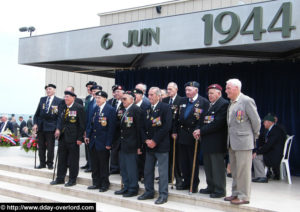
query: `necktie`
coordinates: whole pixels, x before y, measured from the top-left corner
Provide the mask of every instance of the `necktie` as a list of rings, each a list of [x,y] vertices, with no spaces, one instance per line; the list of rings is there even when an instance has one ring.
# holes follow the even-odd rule
[[[45,112],[48,113],[48,110],[50,101],[50,97],[47,97],[45,108]]]
[[[208,111],[210,110],[213,105],[214,104],[210,103]]]
[[[171,97],[169,103],[171,106],[173,103],[173,99]]]
[[[186,107],[184,115],[184,119],[188,119],[187,118],[191,111],[193,107],[193,103],[190,101],[189,101]]]
[[[66,121],[66,119],[69,114],[69,107],[66,108],[68,109],[66,109],[64,117],[65,119]]]

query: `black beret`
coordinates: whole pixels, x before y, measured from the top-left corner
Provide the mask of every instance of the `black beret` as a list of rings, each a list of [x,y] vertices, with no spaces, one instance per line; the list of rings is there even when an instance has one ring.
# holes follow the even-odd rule
[[[263,121],[268,121],[275,122],[275,120],[274,116],[273,116],[269,113],[264,117]]]
[[[132,91],[127,91],[123,94],[127,94],[135,98],[134,92]]]
[[[135,94],[142,94],[143,96],[143,91],[139,89],[134,89],[131,91]]]
[[[64,91],[65,96],[66,95],[69,95],[75,97],[76,97],[76,94],[70,91]]]
[[[89,81],[86,85],[86,87],[89,85],[97,85],[97,83],[93,81]]]
[[[108,94],[104,91],[99,91],[95,93],[96,96],[100,96],[106,98],[108,97]]]
[[[114,90],[118,85],[113,85],[112,88],[113,92]]]
[[[120,85],[115,85],[113,89],[113,92],[117,90],[124,90],[124,87]]]
[[[98,85],[93,85],[90,89],[91,91],[97,89],[101,91],[102,90],[102,86]]]
[[[52,87],[52,88],[56,89],[56,86],[53,84],[47,84],[45,87],[46,90],[48,87]]]
[[[184,87],[186,88],[188,86],[195,87],[199,89],[200,85],[198,82],[194,81],[190,81],[190,82],[185,83]]]

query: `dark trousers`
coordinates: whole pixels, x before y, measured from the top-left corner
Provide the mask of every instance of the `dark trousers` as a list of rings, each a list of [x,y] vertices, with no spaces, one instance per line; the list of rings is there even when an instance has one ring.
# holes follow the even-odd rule
[[[45,166],[46,164],[49,166],[53,166],[54,152],[54,147],[55,141],[54,132],[45,132],[41,131],[43,132],[38,132],[38,146],[39,144],[38,152],[41,166]],[[47,162],[46,159],[46,149],[47,151]]]
[[[69,168],[69,181],[72,182],[76,182],[79,170],[79,146],[76,142],[68,143],[63,139],[59,141],[58,150],[58,163],[57,180],[62,181],[64,181],[67,171],[68,166]]]
[[[144,178],[144,174],[145,160],[146,150],[144,145],[141,149],[142,153],[141,155],[138,155],[138,169],[139,179]]]
[[[92,170],[92,175],[93,185],[94,185],[101,188],[108,188],[110,184],[109,179],[109,161],[110,151],[108,150],[96,150],[95,145],[91,150]]]
[[[182,183],[182,175],[179,162],[179,155],[178,150],[179,152],[178,143],[175,143],[175,163],[174,172],[174,176],[176,180],[176,185],[181,185]],[[171,181],[172,176],[173,158],[173,150],[174,142],[172,137],[170,140],[171,141],[169,157],[169,181]]]
[[[87,166],[87,169],[91,169],[91,156],[90,149],[88,144],[85,144],[85,154],[88,168]]]
[[[112,143],[111,155],[110,162],[110,171],[120,171],[119,164],[119,149],[120,145],[119,138],[115,139],[114,139]]]
[[[121,151],[119,152],[120,164],[120,172],[122,177],[122,181],[124,185],[124,189],[125,189],[129,192],[134,192],[132,193],[138,192],[139,187],[138,182],[138,176],[137,157],[137,153],[125,153]]]
[[[212,192],[226,195],[226,185],[225,168],[224,153],[204,153],[203,156],[204,168],[206,177],[207,187]]]
[[[181,168],[184,181],[183,183],[184,187],[189,187],[191,182],[192,169],[193,165],[193,160],[195,147],[196,146],[192,145],[179,144],[179,150],[180,166]],[[199,161],[196,156],[195,170],[194,175],[193,186],[193,190],[198,189],[199,181],[200,183],[199,176]],[[199,147],[197,153],[198,154],[199,152]]]
[[[168,197],[168,163],[169,153],[146,152],[145,168],[144,173],[145,180],[144,181],[146,192],[147,193],[151,195],[154,195],[154,174],[156,161],[158,161],[159,182],[159,196],[163,196],[161,197],[166,198]]]

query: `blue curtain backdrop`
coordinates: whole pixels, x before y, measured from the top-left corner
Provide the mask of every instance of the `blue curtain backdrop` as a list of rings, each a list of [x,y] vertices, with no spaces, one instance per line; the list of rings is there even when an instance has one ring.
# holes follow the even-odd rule
[[[279,123],[284,125],[289,135],[296,135],[291,149],[290,162],[291,174],[300,176],[300,85],[300,61],[267,61],[269,62],[242,63],[224,64],[182,67],[166,67],[146,69],[125,70],[116,72],[116,83],[125,86],[126,89],[133,89],[137,83],[141,82],[145,83],[148,87],[155,86],[162,88],[166,88],[168,83],[172,81],[177,82],[179,89],[179,94],[184,97],[184,83],[193,80],[198,81],[200,84],[199,94],[203,96],[207,97],[206,90],[207,86],[213,83],[217,83],[225,87],[226,81],[231,78],[239,78],[242,82],[242,92],[247,95],[255,99],[261,119],[270,111],[278,115]],[[226,94],[223,91],[223,94],[226,98]]]

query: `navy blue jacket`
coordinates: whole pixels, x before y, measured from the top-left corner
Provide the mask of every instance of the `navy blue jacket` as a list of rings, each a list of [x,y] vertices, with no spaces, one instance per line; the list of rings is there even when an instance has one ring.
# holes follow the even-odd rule
[[[89,102],[88,107],[86,113],[86,126],[89,126],[90,123],[94,113],[95,108],[97,107],[95,98],[93,98],[93,100]]]
[[[96,150],[98,151],[105,150],[107,145],[108,146],[112,146],[112,140],[114,135],[116,122],[116,114],[115,109],[109,104],[107,102],[100,114],[100,107],[96,106],[95,110],[93,112],[93,117],[92,117],[88,127],[87,128],[87,136],[90,140],[89,144],[89,148],[91,149],[95,146]]]
[[[171,109],[168,104],[161,102],[159,102],[153,112],[149,108],[146,113],[146,117],[144,118],[145,122],[143,126],[142,133],[142,142],[144,142],[144,144],[147,139],[153,139],[156,144],[155,148],[151,149],[146,145],[146,151],[151,152],[157,152],[162,153],[169,152],[170,146],[169,136],[169,132],[172,126],[172,114]]]
[[[48,114],[45,110],[45,108],[47,97],[48,96],[42,97],[41,98],[33,120],[35,125],[36,123],[38,127],[38,131],[41,131],[48,132],[54,131],[59,128],[58,123],[58,117],[60,108],[59,107],[61,103],[62,100],[59,98],[55,96],[50,106],[49,107]]]
[[[13,126],[13,124],[9,121],[8,120],[4,130],[3,131],[3,132],[7,130],[8,129],[12,132],[10,133],[14,133]],[[4,126],[5,123],[0,123]]]

